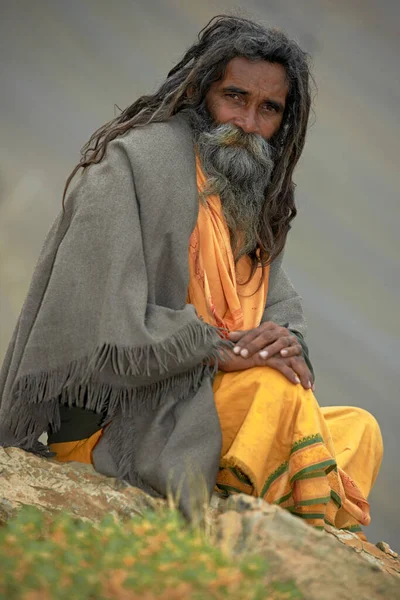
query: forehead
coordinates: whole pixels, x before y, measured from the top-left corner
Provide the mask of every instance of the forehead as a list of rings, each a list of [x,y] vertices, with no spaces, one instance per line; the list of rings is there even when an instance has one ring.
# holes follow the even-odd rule
[[[276,99],[285,100],[288,92],[288,85],[285,67],[277,63],[271,63],[265,60],[251,61],[243,57],[235,57],[227,65],[224,76],[218,83],[222,87],[233,85],[240,87],[251,93],[264,95],[268,97],[274,96]]]

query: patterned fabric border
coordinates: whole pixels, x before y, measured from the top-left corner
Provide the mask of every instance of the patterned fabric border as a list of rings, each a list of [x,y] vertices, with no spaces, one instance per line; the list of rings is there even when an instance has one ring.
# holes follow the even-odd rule
[[[268,478],[261,492],[261,497],[264,498],[269,488],[273,482],[274,481],[285,472],[288,470],[289,463],[286,461],[279,466]]]
[[[300,477],[306,474],[318,471],[323,471],[327,474],[336,467],[336,463],[333,459],[329,459],[319,463],[306,467],[297,473],[293,475],[291,479],[291,483],[295,481]]]
[[[317,504],[327,504],[331,499],[330,495],[326,497],[316,498],[314,498],[309,500],[299,501],[296,504],[296,506],[311,506]]]
[[[218,488],[219,489],[225,492],[229,495],[231,493],[240,493],[238,494],[244,493],[243,490],[234,487],[229,485],[217,483],[216,485]]]
[[[296,512],[292,509],[288,508],[289,512],[294,515],[300,518],[305,519],[316,519],[324,521],[325,513],[306,513]]]
[[[339,495],[333,490],[331,490],[331,497],[332,499],[338,507],[339,509],[342,505],[342,501]]]
[[[291,454],[292,454],[301,449],[308,446],[312,445],[316,443],[324,443],[324,441],[321,435],[319,434],[313,434],[315,435],[310,435],[303,438],[294,443],[291,450]]]
[[[244,483],[251,486],[253,485],[251,481],[248,476],[244,473],[237,467],[229,467],[229,469],[236,478],[243,483]]]

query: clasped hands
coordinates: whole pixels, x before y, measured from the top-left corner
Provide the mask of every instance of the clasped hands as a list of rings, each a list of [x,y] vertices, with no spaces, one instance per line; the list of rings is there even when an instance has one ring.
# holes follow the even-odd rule
[[[268,366],[279,371],[290,381],[295,384],[301,384],[306,389],[314,389],[313,377],[302,355],[302,348],[297,338],[286,328],[271,322],[264,322],[259,327],[246,331],[231,332],[227,338],[235,344],[232,350],[228,350],[228,357],[218,364],[221,371],[228,372],[243,370],[258,366]]]

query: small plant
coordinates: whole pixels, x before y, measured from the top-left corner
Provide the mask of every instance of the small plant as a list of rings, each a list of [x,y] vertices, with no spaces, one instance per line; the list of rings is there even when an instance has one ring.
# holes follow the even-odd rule
[[[224,555],[220,549],[212,546],[201,532],[189,528],[176,511],[151,512],[123,523],[107,517],[98,525],[78,520],[67,514],[47,515],[32,507],[26,507],[0,531],[0,600],[24,599],[29,600],[106,600],[115,598],[125,600],[183,600],[187,598],[200,600],[228,598],[232,600],[297,600],[302,598],[293,584],[267,586],[265,578],[268,566],[262,557],[250,556],[240,561]]]

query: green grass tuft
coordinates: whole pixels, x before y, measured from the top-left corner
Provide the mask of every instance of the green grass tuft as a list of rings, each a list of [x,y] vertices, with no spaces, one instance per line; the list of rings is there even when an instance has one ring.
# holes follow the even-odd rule
[[[220,549],[212,546],[202,532],[188,528],[177,511],[150,512],[122,524],[107,516],[98,526],[78,520],[67,514],[49,516],[32,507],[26,507],[0,531],[0,599],[56,600],[105,600],[117,598],[124,600],[183,600],[187,598],[202,600],[212,599],[249,600],[301,600],[301,596],[293,583],[267,584],[266,577],[268,566],[265,559],[253,555],[240,560],[224,555]]]

